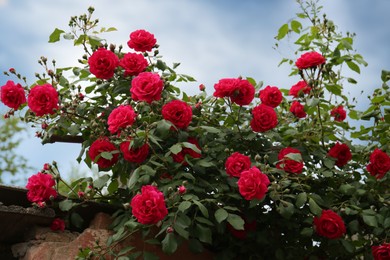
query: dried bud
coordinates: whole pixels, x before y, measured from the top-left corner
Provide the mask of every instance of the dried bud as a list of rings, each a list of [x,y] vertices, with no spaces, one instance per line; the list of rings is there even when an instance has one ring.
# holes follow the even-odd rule
[[[255,161],[260,162],[261,160],[261,156],[258,154],[256,154],[255,159]]]
[[[115,52],[116,45],[112,44],[109,45],[110,51]]]

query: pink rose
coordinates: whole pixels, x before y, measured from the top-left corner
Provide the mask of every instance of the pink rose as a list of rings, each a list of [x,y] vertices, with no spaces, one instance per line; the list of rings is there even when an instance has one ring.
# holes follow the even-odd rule
[[[31,110],[38,116],[42,116],[48,114],[54,114],[56,109],[58,109],[58,94],[56,90],[52,85],[48,84],[38,85],[32,88],[28,96],[28,105]]]
[[[132,208],[132,214],[136,217],[138,222],[146,225],[151,224],[155,224],[164,219],[168,212],[166,207],[165,200],[163,193],[158,190],[155,186],[150,185],[146,185],[141,188],[141,194],[137,194],[137,195],[133,197],[130,204]]]
[[[374,256],[374,260],[390,260],[390,243],[385,243],[378,246],[373,246],[371,247],[373,258]]]
[[[122,153],[125,160],[134,163],[141,163],[145,161],[149,154],[149,145],[146,143],[139,147],[135,148],[130,148],[130,145],[131,141],[125,141],[120,144],[120,149]]]
[[[178,192],[181,196],[182,195],[186,193],[186,187],[182,185],[178,187]]]
[[[331,239],[336,239],[342,237],[346,232],[346,228],[343,219],[336,213],[331,210],[322,210],[322,213],[320,217],[315,217],[313,221],[315,228],[316,231],[318,235]]]
[[[251,165],[251,161],[249,157],[237,152],[235,152],[230,156],[228,157],[225,163],[225,166],[226,172],[229,176],[234,177],[240,177],[241,173],[242,172],[250,169]]]
[[[282,94],[278,87],[272,86],[268,86],[259,92],[259,96],[261,100],[262,104],[275,108],[282,102]]]
[[[115,70],[119,65],[119,59],[116,55],[116,54],[111,51],[104,48],[100,48],[94,52],[88,59],[88,63],[90,67],[90,72],[98,78],[101,79],[109,79],[113,77]]]
[[[23,88],[20,84],[15,84],[12,80],[8,80],[5,85],[3,85],[0,89],[0,98],[3,103],[7,106],[16,110],[23,104],[26,103],[26,99],[25,92]]]
[[[352,159],[352,155],[349,147],[348,146],[348,145],[337,142],[329,151],[327,155],[333,158],[337,159],[335,164],[339,167],[343,167],[345,165]]]
[[[216,97],[224,98],[225,97],[230,97],[231,101],[241,106],[250,104],[254,98],[255,90],[254,86],[247,80],[238,78],[227,78],[219,80],[214,86],[215,92],[212,94]]]
[[[141,101],[145,101],[150,104],[154,101],[157,101],[161,99],[161,95],[164,85],[164,83],[160,76],[156,73],[150,72],[142,72],[132,80],[130,91],[132,95],[132,98],[136,101],[140,100]]]
[[[298,149],[295,149],[290,147],[286,147],[279,152],[278,157],[279,162],[277,163],[276,167],[290,173],[293,173],[300,174],[302,171],[304,164],[302,160],[301,153]],[[289,153],[290,154],[292,155],[297,154],[297,160],[294,160],[288,157]]]
[[[130,34],[130,40],[127,42],[128,46],[136,51],[143,52],[151,51],[156,44],[157,41],[154,37],[154,35],[144,30],[136,30]]]
[[[36,174],[31,176],[28,180],[26,187],[28,191],[27,193],[27,197],[30,202],[37,203],[44,203],[44,202],[57,197],[57,191],[52,187],[56,184],[54,179],[53,179],[52,175],[39,172]]]
[[[304,106],[297,101],[293,101],[291,106],[290,108],[290,112],[295,116],[299,118],[303,118],[307,115],[304,109]]]
[[[117,132],[126,128],[127,127],[132,125],[135,121],[137,115],[136,114],[133,109],[130,105],[121,105],[114,109],[113,109],[108,118],[108,130],[109,130],[111,134],[117,133]]]
[[[312,68],[325,63],[327,61],[326,60],[322,55],[317,52],[313,51],[314,52],[309,52],[302,54],[300,58],[298,58],[295,64],[298,68],[300,70],[306,69],[308,68]]]
[[[294,97],[295,99],[303,94],[309,94],[311,90],[311,87],[308,86],[306,82],[306,81],[301,80],[290,88],[289,95]]]
[[[54,231],[64,231],[65,229],[65,224],[64,220],[63,220],[59,218],[55,218],[52,223],[50,227],[51,230]]]
[[[390,170],[390,156],[386,153],[380,149],[376,148],[372,153],[370,156],[370,162],[367,166],[367,170],[370,174],[378,179],[380,179],[384,177],[386,173]]]
[[[92,161],[96,163],[101,168],[108,168],[114,165],[118,160],[119,155],[117,151],[117,149],[114,144],[107,140],[109,139],[101,138],[96,140],[95,140],[92,144],[89,149],[88,154]],[[105,153],[104,155],[101,153]]]
[[[238,181],[237,182],[240,194],[247,200],[257,199],[260,200],[264,198],[269,186],[270,182],[267,176],[263,173],[256,167],[253,167],[248,170],[242,172]]]
[[[178,100],[174,100],[162,106],[162,115],[164,119],[169,121],[173,124],[178,128],[182,129],[186,129],[188,127],[192,120],[192,109],[190,105],[189,105],[185,102]]]
[[[125,70],[124,75],[127,76],[135,76],[144,71],[148,67],[148,63],[147,61],[142,54],[132,53],[126,53],[120,61],[119,65]]]
[[[346,119],[346,112],[343,107],[343,106],[339,105],[341,106],[336,107],[331,110],[330,115],[334,117],[334,120],[340,122]]]
[[[256,132],[265,132],[272,129],[276,127],[278,123],[278,120],[277,115],[273,108],[269,106],[262,104],[259,105],[253,108],[252,113],[253,118],[252,119],[250,123],[252,130]]]
[[[184,146],[180,152],[176,154],[172,154],[172,157],[175,162],[180,163],[184,165],[188,165],[188,164],[185,160],[185,156],[188,155],[192,157],[193,158],[200,158],[201,156],[201,154],[196,152],[193,150],[189,148],[184,148]],[[187,141],[188,142],[195,145],[199,150],[201,150],[200,146],[198,142],[195,138],[191,137],[189,137]]]

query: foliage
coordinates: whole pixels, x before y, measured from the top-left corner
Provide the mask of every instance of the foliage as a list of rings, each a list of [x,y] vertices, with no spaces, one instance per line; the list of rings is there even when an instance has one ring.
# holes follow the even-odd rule
[[[176,73],[177,63],[170,66],[163,61],[156,44],[152,51],[141,52],[148,62],[146,72],[158,73],[163,81],[161,99],[153,94],[153,100],[140,98],[140,94],[134,94],[136,82],[141,75],[125,75],[123,65],[114,67],[113,76],[100,78],[90,72],[90,57],[98,52],[106,56],[105,49],[110,51],[109,64],[115,64],[127,54],[123,47],[109,44],[97,35],[116,28],[97,28],[98,21],[91,18],[93,7],[87,15],[71,18],[69,33],[55,28],[48,42],[58,42],[62,37],[72,41],[75,46],[81,45],[85,51],[77,67],[60,68],[50,67],[45,57],[40,60],[45,70],[34,85],[51,84],[59,93],[59,108],[39,118],[29,109],[23,117],[25,121],[44,126],[39,135],[44,143],[63,141],[83,143],[78,161],[84,160],[87,165],[100,164],[100,178],[82,178],[67,185],[70,191],[66,199],[59,204],[60,210],[69,211],[83,200],[95,200],[116,205],[120,208],[114,215],[113,229],[116,233],[108,240],[108,249],[86,249],[81,251],[80,258],[95,255],[113,254],[117,256],[150,256],[150,252],[138,252],[133,248],[126,248],[119,253],[113,250],[117,244],[138,230],[142,230],[149,243],[159,244],[166,253],[171,254],[186,239],[192,251],[197,252],[207,249],[215,252],[218,259],[316,259],[324,257],[334,259],[371,258],[371,245],[379,245],[388,242],[390,225],[389,196],[389,173],[379,177],[368,173],[366,166],[374,160],[369,158],[375,148],[389,153],[390,95],[387,83],[390,79],[389,71],[382,71],[382,84],[369,98],[370,105],[366,111],[357,111],[353,100],[344,94],[344,85],[358,83],[352,78],[342,76],[344,66],[357,73],[368,63],[353,49],[354,35],[338,33],[336,27],[322,12],[316,2],[297,1],[303,11],[280,28],[276,37],[277,41],[296,37],[297,56],[314,51],[326,59],[303,70],[294,65],[295,59],[283,59],[281,63],[291,66],[291,76],[306,83],[311,90],[298,92],[292,99],[287,89],[280,89],[284,95],[276,105],[262,110],[273,88],[264,88],[252,78],[222,80],[218,84],[234,87],[248,81],[256,91],[255,99],[249,105],[241,104],[241,88],[208,96],[202,84],[198,95],[189,96],[176,87],[177,83],[195,81],[191,76]],[[146,219],[153,224],[140,224],[132,213],[133,198],[151,203],[147,196],[162,196],[159,191],[163,193],[168,214],[161,219]],[[163,106],[178,99],[192,107],[189,127],[174,123],[162,115]],[[115,124],[127,122],[117,133],[108,131],[111,112],[122,105],[131,106],[137,115],[133,118],[124,117]],[[249,166],[258,169],[243,168],[238,177],[227,173],[226,160],[236,152],[250,158]],[[125,160],[123,153],[142,148],[146,144],[149,148],[147,158],[142,163]],[[336,225],[337,237],[327,236],[327,229],[313,224],[314,219],[319,223],[327,216],[331,216],[330,225]],[[244,175],[263,184],[260,188],[267,193],[249,194]],[[114,149],[101,150],[97,156],[93,155],[91,145],[97,140],[114,144]],[[272,119],[270,110],[277,113],[277,126],[270,129],[253,127]],[[289,110],[293,101],[302,104],[306,116],[296,116]],[[337,143],[346,145],[348,151],[332,157],[329,152]],[[59,182],[63,182],[55,165],[46,170]],[[349,120],[333,116],[345,108],[348,112]],[[154,217],[164,214],[163,202],[159,199],[158,215],[146,211]],[[357,129],[350,125],[349,119],[365,123]],[[123,142],[131,142],[125,150],[121,149]],[[266,97],[257,98],[260,90]],[[81,221],[73,216],[68,221]],[[241,167],[246,163],[238,163],[234,167]],[[150,240],[151,231],[156,233]]]

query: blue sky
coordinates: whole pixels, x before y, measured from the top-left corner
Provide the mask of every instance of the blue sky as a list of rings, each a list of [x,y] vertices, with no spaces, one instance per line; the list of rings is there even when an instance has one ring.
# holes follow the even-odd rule
[[[292,51],[280,53],[272,49],[275,42],[274,37],[279,27],[290,20],[300,10],[294,0],[245,0],[241,1],[225,0],[130,0],[118,0],[114,1],[102,0],[34,0],[0,0],[0,32],[3,37],[0,43],[0,70],[4,71],[12,67],[27,77],[30,84],[34,81],[34,73],[42,71],[37,62],[40,56],[46,56],[49,60],[56,59],[58,67],[77,65],[81,50],[74,48],[70,42],[64,41],[54,44],[47,43],[50,33],[57,27],[66,30],[70,16],[83,14],[89,6],[94,6],[101,25],[106,27],[115,26],[119,31],[104,35],[108,42],[126,45],[130,32],[139,29],[145,29],[155,34],[160,47],[160,52],[168,63],[181,62],[180,72],[194,76],[199,82],[182,86],[183,91],[195,93],[200,82],[205,84],[211,95],[214,83],[225,77],[249,76],[268,85],[289,88],[299,80],[288,76],[290,69],[286,66],[276,66],[284,55],[296,59]],[[355,47],[369,63],[368,67],[362,69],[362,75],[350,74],[359,81],[357,85],[345,86],[348,91],[359,99],[364,98],[367,94],[360,95],[361,89],[368,93],[381,84],[380,73],[382,69],[390,70],[390,31],[388,27],[389,21],[390,0],[323,0],[324,10],[328,18],[334,21],[340,32],[356,32]],[[80,147],[72,144],[55,144],[42,146],[39,139],[30,134],[23,142],[17,152],[29,159],[29,163],[38,171],[45,162],[57,161],[63,174],[67,174],[75,163]],[[0,74],[0,86],[9,79]],[[364,109],[365,102],[359,102]],[[5,108],[1,105],[0,109],[3,113]]]

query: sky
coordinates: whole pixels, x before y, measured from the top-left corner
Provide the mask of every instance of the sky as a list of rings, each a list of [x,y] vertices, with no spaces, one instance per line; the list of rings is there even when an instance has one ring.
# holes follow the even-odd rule
[[[95,6],[95,18],[99,18],[100,25],[106,27],[116,27],[118,31],[103,35],[107,42],[125,46],[131,32],[138,29],[144,29],[154,34],[160,47],[160,52],[167,63],[180,62],[179,72],[193,76],[198,82],[179,86],[185,91],[191,94],[197,93],[199,83],[205,84],[210,95],[213,91],[213,86],[220,78],[244,76],[251,77],[258,81],[263,81],[265,85],[270,85],[288,89],[298,81],[298,77],[287,77],[290,71],[288,66],[277,67],[282,57],[297,58],[288,46],[281,51],[273,50],[275,36],[280,26],[292,19],[300,9],[294,0],[240,0],[195,0],[82,0],[0,0],[0,32],[2,36],[0,43],[0,71],[5,71],[12,67],[27,77],[29,85],[35,81],[34,72],[43,72],[37,61],[41,56],[56,60],[58,67],[76,66],[82,50],[72,46],[70,41],[63,41],[53,44],[48,43],[49,34],[56,28],[67,30],[69,18],[86,12],[89,6]],[[329,19],[334,21],[339,31],[356,33],[354,46],[368,63],[368,67],[362,68],[361,75],[350,73],[358,81],[358,85],[345,85],[347,92],[361,100],[358,104],[362,110],[366,104],[363,100],[369,92],[381,85],[380,74],[382,69],[390,70],[390,30],[388,26],[390,22],[390,0],[322,0],[323,9]],[[34,169],[28,176],[36,173],[47,162],[57,161],[63,175],[69,175],[75,163],[81,146],[73,144],[49,144],[43,146],[32,130],[25,138],[16,152],[28,159],[29,163]],[[0,87],[10,78],[0,74]],[[5,107],[0,104],[0,112],[4,115]],[[359,94],[363,89],[364,95]],[[86,170],[86,166],[79,166]]]

